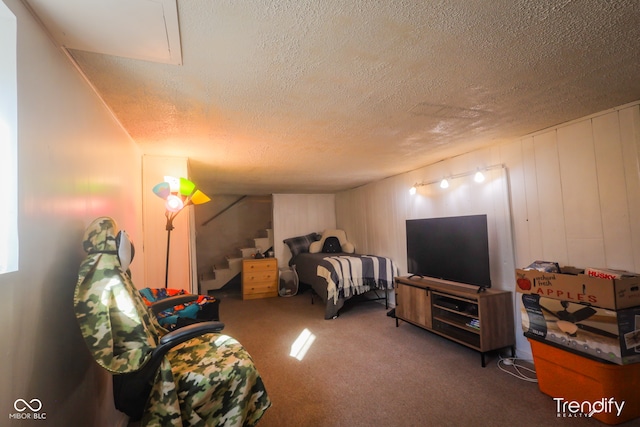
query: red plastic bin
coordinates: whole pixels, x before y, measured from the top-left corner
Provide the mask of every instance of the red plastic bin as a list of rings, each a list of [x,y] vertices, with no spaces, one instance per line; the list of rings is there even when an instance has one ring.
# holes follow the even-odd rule
[[[607,424],[618,424],[635,418],[640,417],[640,363],[625,365],[619,365],[602,363],[529,338],[533,354],[535,367],[540,391],[554,398],[564,398],[555,404],[560,406],[559,417],[576,415],[582,416],[573,412],[579,402],[583,409],[597,409],[591,416]],[[619,406],[624,401],[624,405],[619,415],[615,403]],[[567,407],[570,401],[573,408]]]

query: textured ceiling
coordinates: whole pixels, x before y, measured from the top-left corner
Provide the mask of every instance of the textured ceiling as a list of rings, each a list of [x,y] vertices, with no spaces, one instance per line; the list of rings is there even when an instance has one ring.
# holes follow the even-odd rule
[[[640,1],[577,0],[391,1],[292,0],[288,1],[181,0],[177,1],[183,65],[173,65],[95,53],[98,49],[70,50],[73,58],[145,154],[189,157],[193,179],[210,194],[261,194],[283,192],[334,192],[411,170],[490,144],[505,141],[570,120],[640,99]]]

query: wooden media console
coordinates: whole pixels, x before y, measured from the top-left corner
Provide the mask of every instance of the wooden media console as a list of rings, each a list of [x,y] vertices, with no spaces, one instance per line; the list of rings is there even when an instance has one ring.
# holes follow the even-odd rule
[[[485,354],[491,351],[509,347],[513,357],[515,341],[513,304],[511,292],[492,289],[481,289],[475,286],[425,277],[413,276],[395,278],[396,300],[395,316],[397,328],[401,319],[473,349],[481,353],[481,364],[485,367]]]

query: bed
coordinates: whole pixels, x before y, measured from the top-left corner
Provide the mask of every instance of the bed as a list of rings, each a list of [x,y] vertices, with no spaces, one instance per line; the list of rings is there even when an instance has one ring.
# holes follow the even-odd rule
[[[298,275],[300,282],[311,287],[314,293],[318,295],[325,304],[325,319],[335,319],[347,299],[370,292],[375,294],[375,298],[368,297],[367,300],[387,299],[388,291],[394,288],[394,277],[398,274],[398,270],[394,262],[389,258],[351,253],[315,253],[303,252],[292,258],[291,263]]]

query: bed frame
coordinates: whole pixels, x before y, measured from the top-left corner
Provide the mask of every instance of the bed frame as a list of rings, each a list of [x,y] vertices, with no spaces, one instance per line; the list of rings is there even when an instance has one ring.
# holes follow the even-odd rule
[[[368,286],[366,291],[349,297],[339,297],[336,301],[328,296],[328,287],[327,280],[317,274],[319,262],[329,256],[358,256],[357,254],[339,253],[332,254],[322,253],[303,253],[296,256],[292,261],[292,266],[296,271],[299,278],[299,282],[310,287],[312,292],[311,297],[311,303],[314,304],[315,296],[318,296],[325,305],[325,319],[334,319],[338,317],[339,311],[344,305],[347,300],[353,299],[353,301],[365,302],[385,300],[385,309],[388,309],[388,291],[393,289],[393,280],[390,281],[386,288],[381,288],[372,280]],[[362,296],[374,292],[375,298],[366,297]],[[383,291],[384,296],[379,295],[379,291]]]

